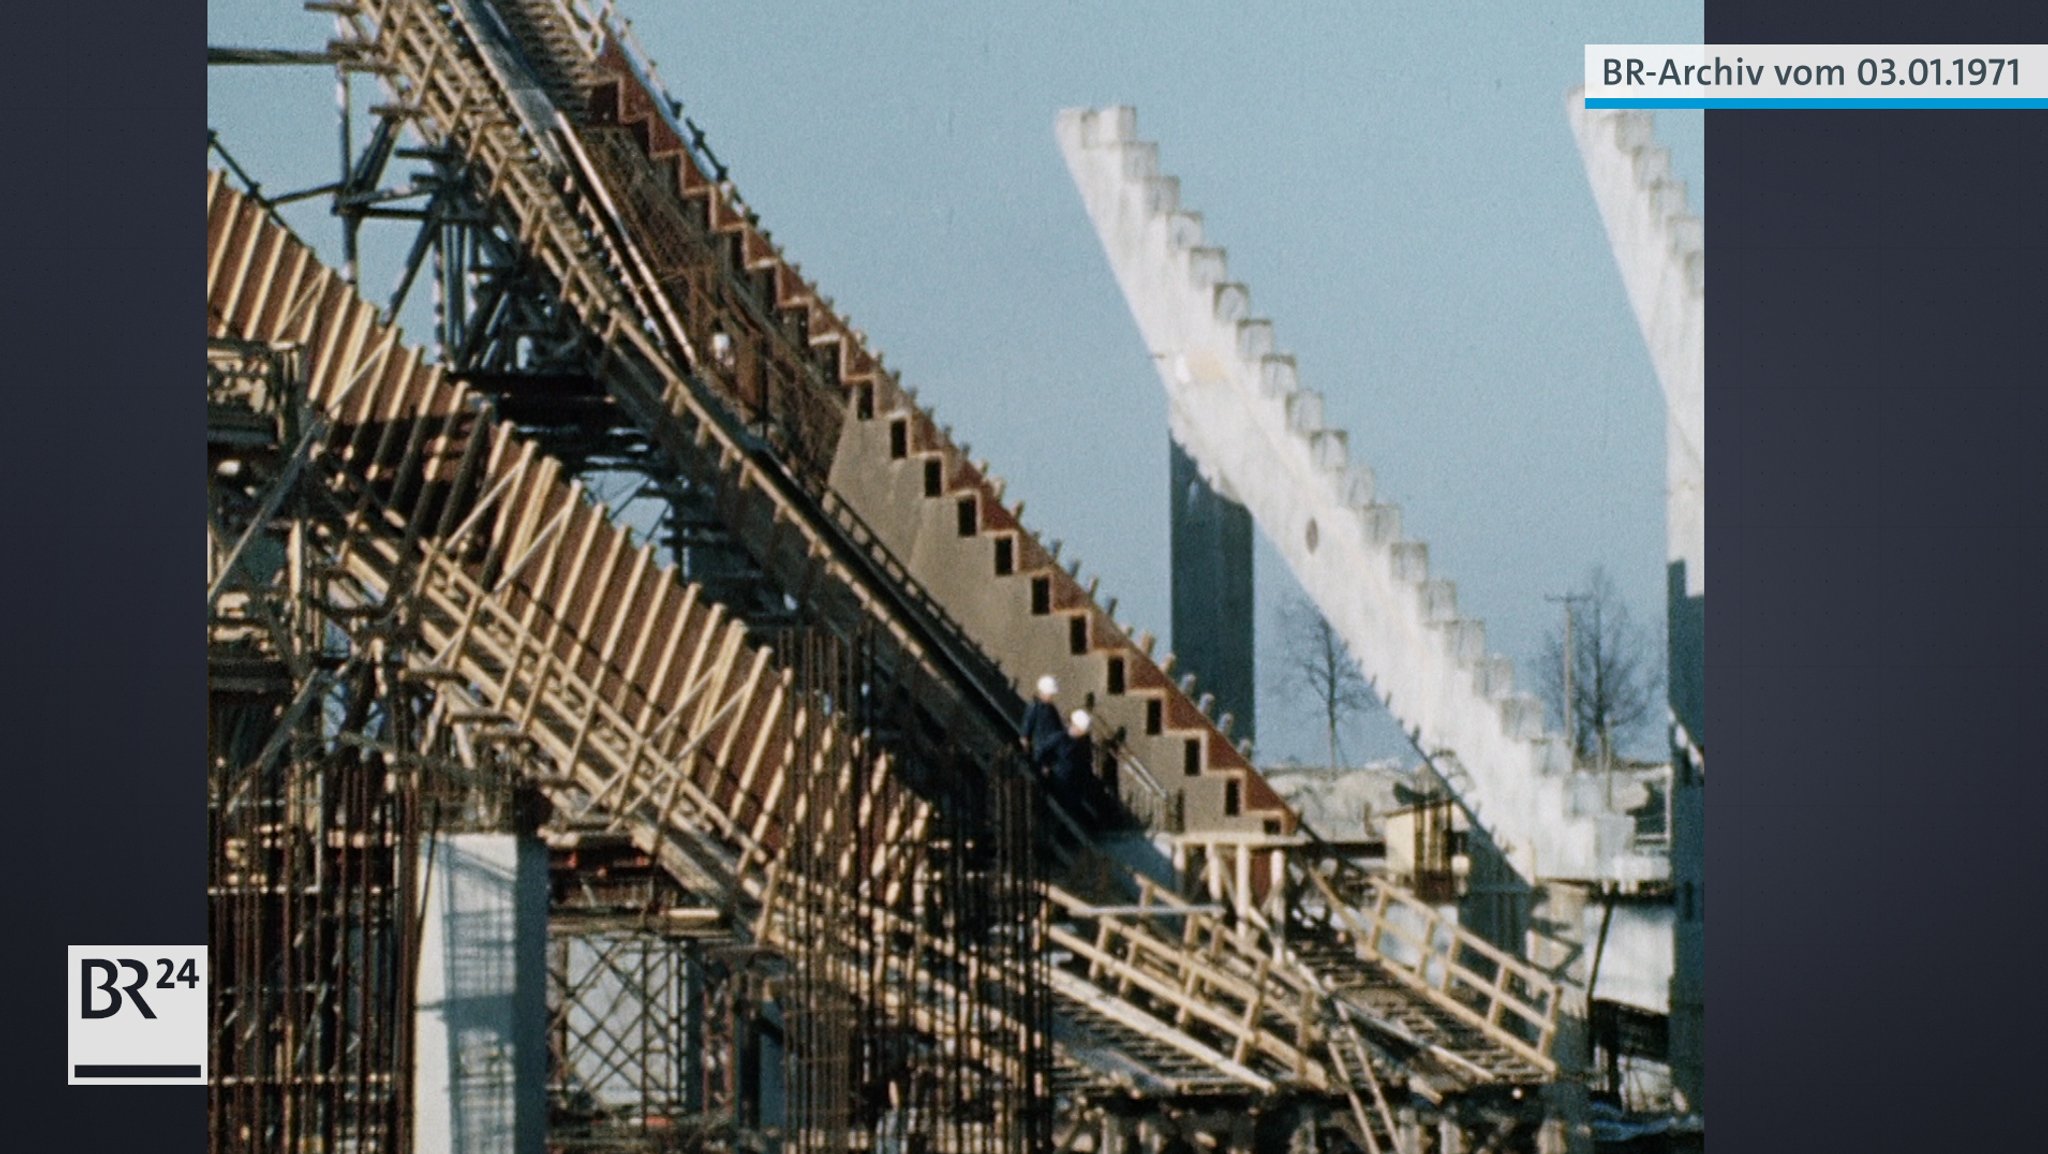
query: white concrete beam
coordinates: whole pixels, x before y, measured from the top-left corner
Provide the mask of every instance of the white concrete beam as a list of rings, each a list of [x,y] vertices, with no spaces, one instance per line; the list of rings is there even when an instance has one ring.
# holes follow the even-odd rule
[[[1668,559],[1685,561],[1688,596],[1704,594],[1704,220],[1688,211],[1686,186],[1672,174],[1669,151],[1655,144],[1651,114],[1639,110],[1585,109],[1582,88],[1567,94],[1567,115],[1627,293],[1665,397],[1667,410],[1667,507]]]
[[[1454,585],[1428,572],[1426,545],[1403,539],[1398,508],[1377,501],[1373,472],[1350,456],[1343,431],[1325,428],[1321,394],[1302,388],[1295,360],[1278,347],[1272,324],[1252,313],[1250,289],[1231,279],[1224,252],[1207,239],[1198,218],[1181,205],[1177,180],[1159,171],[1157,145],[1138,140],[1132,108],[1065,110],[1055,125],[1063,153],[1167,393],[1170,430],[1214,488],[1244,505],[1350,650],[1395,717],[1426,749],[1450,751],[1463,769],[1460,794],[1520,872],[1529,877],[1637,879],[1663,875],[1663,860],[1602,852],[1601,819],[1570,804],[1568,753],[1560,739],[1543,732],[1534,700],[1514,693],[1507,659],[1487,652],[1480,623],[1459,617]]]

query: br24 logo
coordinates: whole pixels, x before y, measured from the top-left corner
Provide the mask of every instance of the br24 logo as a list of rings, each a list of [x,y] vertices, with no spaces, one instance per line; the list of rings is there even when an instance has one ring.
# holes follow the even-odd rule
[[[157,1015],[148,1004],[142,992],[149,982],[151,968],[144,961],[127,958],[112,959],[82,958],[80,975],[81,1017],[85,1019],[100,1019],[118,1015],[124,1004],[123,994],[146,1019],[155,1019]],[[195,960],[188,958],[173,977],[173,960],[160,958],[154,960],[162,970],[154,988],[175,990],[180,982],[188,988],[197,987],[199,980]],[[116,984],[124,972],[133,975],[133,980],[123,985]],[[103,1002],[98,998],[97,994],[109,995]]]

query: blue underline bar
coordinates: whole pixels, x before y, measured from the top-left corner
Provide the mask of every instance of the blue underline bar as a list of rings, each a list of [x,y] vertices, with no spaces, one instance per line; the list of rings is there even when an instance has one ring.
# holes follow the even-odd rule
[[[1589,98],[1584,101],[1586,109],[1651,109],[1674,108],[1726,109],[2048,109],[2048,98],[1615,98]]]

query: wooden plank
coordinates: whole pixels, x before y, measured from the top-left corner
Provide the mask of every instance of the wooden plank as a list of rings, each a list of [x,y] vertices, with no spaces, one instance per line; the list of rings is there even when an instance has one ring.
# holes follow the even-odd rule
[[[654,620],[663,639],[660,659],[652,675],[644,680],[645,694],[643,717],[652,718],[667,696],[674,659],[681,650],[683,641],[690,634],[690,623],[705,616],[698,608],[699,587],[693,584],[682,588],[679,596],[674,586],[664,589],[663,608],[657,611]]]
[[[766,846],[771,846],[771,829],[776,820],[776,814],[797,758],[805,747],[805,731],[811,723],[811,713],[799,709],[793,713],[789,736],[784,742],[784,751],[776,757],[767,788],[763,791],[758,814],[751,828],[752,838]],[[823,733],[824,741],[820,743],[829,752],[834,731],[828,728]]]
[[[744,682],[736,693],[742,704],[732,712],[721,733],[712,761],[721,770],[716,782],[708,791],[719,804],[729,804],[728,799],[721,795],[720,785],[738,785],[725,771],[732,763],[734,751],[749,720],[753,717],[760,700],[759,689],[768,669],[770,657],[765,649],[753,650]]]
[[[326,296],[330,275],[310,249],[302,244],[295,244],[290,279],[290,292],[281,299],[277,314],[263,321],[266,330],[274,334],[272,339],[280,343],[304,344],[303,334],[308,325],[319,323],[316,306]]]
[[[417,501],[436,465],[436,447],[451,440],[461,414],[449,412],[437,418],[427,413],[426,399],[416,395],[410,414],[395,413],[390,419],[394,427],[408,426],[405,448],[391,472],[391,493],[385,498],[387,507],[404,514],[406,525],[402,551],[409,556],[428,528]],[[431,391],[440,374],[430,371],[408,375],[405,392]]]
[[[562,537],[551,547],[551,551],[566,552],[571,558],[556,595],[550,597],[535,590],[535,603],[551,610],[545,633],[536,639],[538,652],[531,675],[531,689],[528,700],[519,717],[520,728],[529,728],[551,677],[564,665],[558,655],[558,647],[566,626],[561,610],[562,602],[558,592],[574,588],[584,571],[599,539],[598,526],[602,519],[588,505],[577,504],[571,511]]]
[[[689,728],[692,740],[697,740],[709,731],[714,712],[722,717],[727,703],[727,687],[744,650],[744,628],[738,621],[730,621],[720,630],[715,657],[708,672],[710,682],[708,690],[699,700],[694,710]]]
[[[736,812],[745,803],[759,804],[752,793],[762,766],[773,747],[779,760],[781,753],[781,736],[785,731],[788,717],[795,709],[786,709],[790,690],[790,676],[786,671],[778,677],[766,703],[762,722],[756,726],[755,739],[750,745],[738,778],[735,805]]]
[[[209,311],[209,335],[226,335],[214,313],[218,312],[217,302],[221,300],[223,272],[229,267],[240,238],[237,226],[242,213],[253,206],[249,200],[228,187],[226,175],[222,170],[209,169],[207,179],[207,199],[208,213],[207,234],[208,246],[206,276]]]
[[[643,543],[637,552],[624,593],[617,606],[612,629],[604,644],[606,677],[616,680],[621,695],[629,694],[645,717],[645,687],[637,679],[640,661],[649,648],[662,600],[674,587],[670,573],[657,563],[652,545]],[[609,667],[624,630],[630,624],[633,629],[633,645],[616,669]],[[600,680],[600,691],[606,691],[607,681]],[[645,723],[639,718],[635,718],[635,726]],[[623,703],[625,697],[614,698]]]
[[[696,686],[700,681],[708,683],[721,653],[720,645],[728,630],[726,611],[722,604],[712,603],[704,615],[695,640],[690,659],[679,685]],[[686,739],[688,734],[698,729],[700,723],[694,719],[677,731]]]
[[[685,631],[679,622],[692,613],[698,587],[691,585],[679,593],[674,585],[665,583],[659,590],[657,607],[651,619],[655,628],[643,632],[643,642],[652,633],[659,632],[668,636],[652,679],[638,681],[643,687],[639,713],[632,724],[633,738],[624,756],[624,764],[636,773],[642,760],[681,715],[681,706],[676,707],[658,721],[654,715],[656,704],[662,700],[672,662]]]
[[[1181,1002],[1176,989],[1139,969],[1111,956],[1109,960],[1113,971],[1129,975],[1133,985],[1177,1007]],[[1226,1036],[1234,1037],[1240,1033],[1239,1025],[1230,1017],[1205,1004],[1191,1003],[1186,1005],[1190,1015]],[[1227,1071],[1241,1070],[1268,1089],[1272,1083],[1231,1058],[1203,1046],[1194,1056]],[[1168,1027],[1163,1023],[1145,1023],[1135,1027],[1156,1040],[1171,1042],[1174,1037],[1190,1038],[1179,1026]],[[1078,952],[1092,951],[1092,944],[1053,925],[1048,930],[1048,938]],[[1056,969],[1052,973],[1054,980],[1070,976]],[[1290,1054],[1288,1064],[1294,1064]]]
[[[285,252],[289,246],[287,233],[273,227],[262,227],[248,261],[249,275],[239,287],[243,290],[238,296],[229,320],[236,330],[255,340],[268,340],[272,334],[260,327],[264,306],[278,288],[277,281],[282,269]]]
[[[462,452],[451,470],[436,469],[427,482],[440,481],[445,470],[445,487],[434,515],[431,533],[437,551],[455,550],[458,557],[463,543],[453,535],[467,529],[464,494],[473,494],[472,501],[478,506],[495,499],[499,494],[485,490],[478,480],[490,452],[493,440],[491,427],[483,423],[480,416],[464,412],[455,418],[461,425]]]
[[[1254,994],[1247,1004],[1243,1020],[1243,1029],[1232,1055],[1234,1061],[1243,1062],[1250,1046],[1253,1035],[1260,1031],[1259,1017],[1264,1005],[1266,994],[1265,980],[1269,969],[1268,959],[1261,958],[1259,964],[1259,979],[1255,986]],[[1297,1051],[1296,1069],[1306,1069],[1306,1054]]]
[[[624,790],[635,780],[654,783],[664,780],[667,774],[682,771],[672,760],[655,756],[651,747],[663,737],[705,689],[709,681],[701,681],[686,689],[682,698],[651,734],[643,730],[636,730],[637,736],[617,762],[619,771],[592,794],[583,812],[588,814],[608,804],[615,789],[625,798]],[[651,796],[657,784],[645,784],[641,793],[641,799]],[[621,802],[619,809],[622,814],[634,801]],[[684,750],[692,748],[694,743],[685,741]]]
[[[372,483],[388,482],[418,449],[424,436],[426,423],[418,414],[425,397],[420,395],[421,380],[416,376],[418,350],[411,346],[394,346],[393,355],[388,357],[366,396],[366,408],[373,415],[369,423],[376,436],[374,448],[358,467],[359,474]],[[390,508],[393,503],[387,498],[384,503]]]
[[[334,412],[334,402],[365,342],[371,338],[374,318],[372,311],[349,293],[328,312],[341,314],[341,323],[325,327],[319,340],[309,351],[308,398],[330,414]]]
[[[617,648],[630,611],[636,608],[633,595],[646,570],[647,552],[632,548],[629,538],[615,527],[614,558],[608,564],[607,576],[597,583],[600,601],[592,610],[589,624],[578,632],[588,656],[579,660],[579,673],[586,664],[591,670],[585,676],[596,694],[618,706],[627,705],[630,696],[637,696],[637,689],[629,691],[614,666]],[[621,567],[616,562],[627,557],[633,560]]]
[[[562,635],[570,648],[564,662],[581,678],[589,678],[589,642],[618,563],[627,550],[627,539],[609,521],[608,512],[603,505],[591,505],[587,507],[590,516],[593,551],[601,558],[593,569],[579,571],[577,580],[570,582],[556,602],[561,608],[559,616],[563,623]]]
[[[294,242],[287,232],[286,243],[280,244],[277,260],[267,276],[271,283],[267,289],[265,298],[253,311],[249,326],[252,331],[264,334],[262,339],[275,341],[280,338],[289,319],[288,310],[299,303],[311,254],[305,246]]]
[[[252,200],[244,200],[236,216],[235,224],[223,253],[225,278],[214,278],[209,282],[222,287],[211,301],[223,335],[242,337],[239,313],[245,285],[252,274],[255,256],[268,236],[264,227],[264,211]]]

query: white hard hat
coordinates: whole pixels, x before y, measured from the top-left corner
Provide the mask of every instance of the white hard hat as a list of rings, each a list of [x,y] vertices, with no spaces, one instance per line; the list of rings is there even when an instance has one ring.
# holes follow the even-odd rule
[[[1074,710],[1069,719],[1071,727],[1078,729],[1089,729],[1092,720],[1089,714],[1084,710]]]
[[[1049,674],[1038,678],[1036,685],[1037,692],[1043,696],[1052,696],[1058,693],[1058,685],[1056,679]]]

